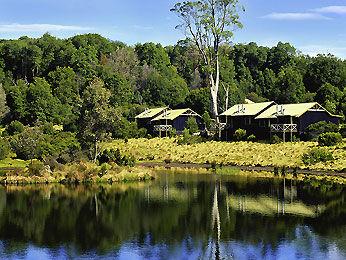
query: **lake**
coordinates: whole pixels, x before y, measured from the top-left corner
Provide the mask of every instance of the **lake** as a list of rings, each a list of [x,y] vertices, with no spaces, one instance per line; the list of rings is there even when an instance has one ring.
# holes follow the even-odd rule
[[[263,179],[208,175],[161,173],[153,182],[106,185],[76,186],[53,185],[31,186],[9,186],[0,188],[0,259],[91,259],[257,259],[346,259],[346,190],[345,186],[301,182],[279,179]]]

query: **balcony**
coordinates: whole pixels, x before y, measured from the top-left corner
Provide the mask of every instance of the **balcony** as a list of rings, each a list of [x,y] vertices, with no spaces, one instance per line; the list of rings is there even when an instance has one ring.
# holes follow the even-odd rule
[[[298,132],[298,128],[297,124],[272,124],[271,127],[271,132]]]
[[[155,125],[154,127],[154,131],[159,132],[168,132],[172,130],[173,128],[173,126],[171,125]]]

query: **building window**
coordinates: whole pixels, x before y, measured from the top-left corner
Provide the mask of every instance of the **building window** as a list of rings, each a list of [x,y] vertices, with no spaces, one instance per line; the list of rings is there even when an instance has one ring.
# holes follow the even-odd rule
[[[249,118],[244,118],[245,124],[246,125],[251,125],[251,117],[247,117]]]

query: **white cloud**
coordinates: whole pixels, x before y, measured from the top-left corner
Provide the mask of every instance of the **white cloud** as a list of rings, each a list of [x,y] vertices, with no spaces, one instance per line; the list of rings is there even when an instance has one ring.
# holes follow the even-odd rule
[[[342,14],[346,14],[346,6],[326,6],[328,7],[317,8],[312,10],[312,11],[320,13],[325,13]]]
[[[66,25],[46,24],[22,24],[15,23],[11,24],[0,24],[0,32],[4,33],[13,32],[48,32],[67,31],[81,31],[90,30],[93,28],[70,25]]]
[[[297,48],[303,53],[311,56],[315,56],[318,54],[329,54],[329,53],[341,58],[346,58],[346,47],[339,46],[323,45],[304,45],[306,46],[301,46]]]
[[[273,13],[263,16],[262,17],[262,18],[276,20],[289,20],[293,21],[308,20],[330,20],[331,18],[325,16],[317,13],[311,13],[307,12],[305,13],[301,13],[295,12],[297,13]]]

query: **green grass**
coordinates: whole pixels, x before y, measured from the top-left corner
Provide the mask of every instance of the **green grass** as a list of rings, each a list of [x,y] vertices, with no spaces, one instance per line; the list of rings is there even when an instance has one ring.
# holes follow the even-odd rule
[[[326,148],[332,153],[335,160],[327,162],[322,162],[309,166],[303,165],[302,156],[318,146],[318,142],[302,142],[271,144],[247,142],[216,142],[214,141],[189,145],[178,145],[176,139],[171,138],[153,139],[131,139],[126,142],[123,140],[114,140],[103,145],[104,149],[116,148],[120,149],[121,153],[134,156],[139,161],[144,161],[163,162],[168,159],[173,162],[186,163],[210,163],[214,162],[218,164],[244,166],[268,166],[308,168],[318,170],[341,170],[346,169],[346,146],[345,142],[336,146]]]
[[[30,163],[30,161],[18,160],[20,159],[5,158],[7,159],[1,160],[0,161],[0,168],[23,168],[27,167]]]

